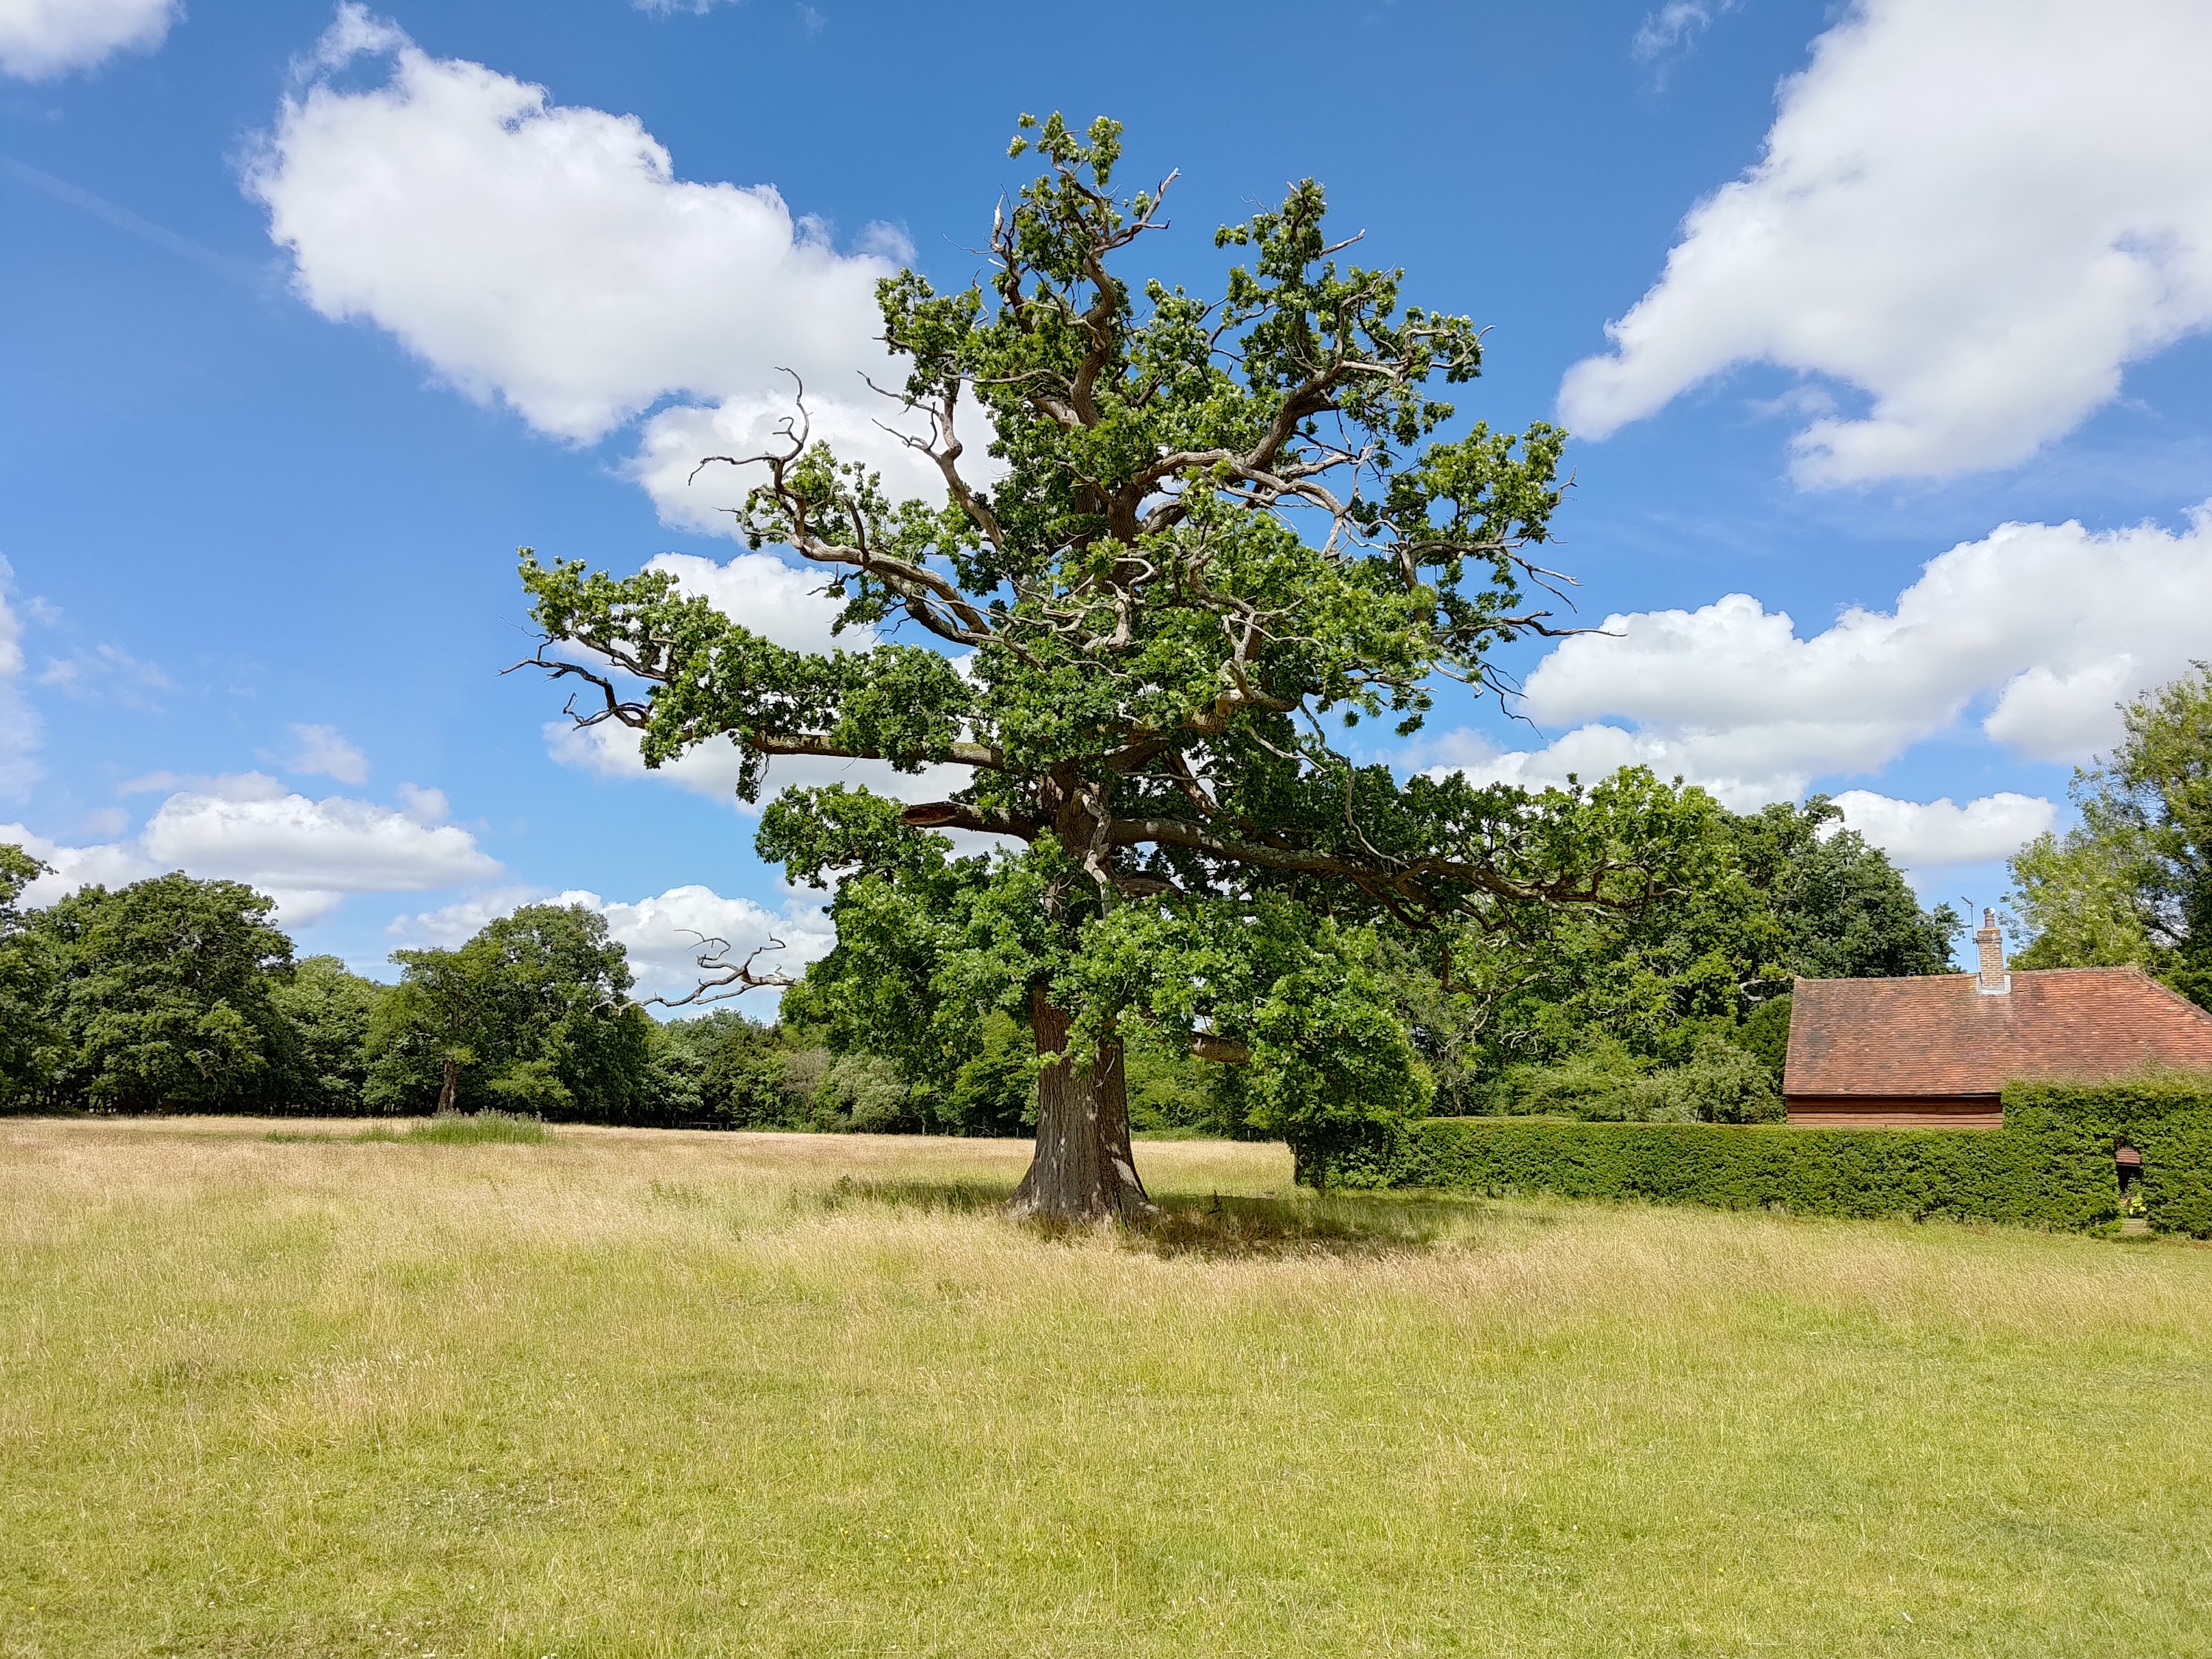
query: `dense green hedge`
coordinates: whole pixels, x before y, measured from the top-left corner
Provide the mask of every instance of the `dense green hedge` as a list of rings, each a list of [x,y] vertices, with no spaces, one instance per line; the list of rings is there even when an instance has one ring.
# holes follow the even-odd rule
[[[2153,1231],[2212,1238],[2212,1076],[2171,1072],[2094,1085],[2022,1083],[2008,1085],[2004,1092],[2005,1133],[2050,1138],[2072,1134],[2107,1160],[2114,1143],[2124,1139],[2143,1154],[2145,1213]]]
[[[1431,1121],[1413,1127],[1395,1184],[1492,1194],[1548,1192],[1572,1197],[1632,1198],[1735,1209],[1779,1208],[1798,1214],[1855,1217],[1975,1218],[2057,1230],[2093,1226],[2116,1215],[2118,1194],[2109,1144],[2099,1160],[2078,1135],[2022,1135],[2004,1131],[1794,1129],[1779,1126],[1639,1124],[1466,1119]]]
[[[2212,1079],[2175,1075],[2094,1087],[2019,1084],[2005,1091],[2005,1127],[1998,1130],[1805,1129],[1760,1125],[1650,1124],[1490,1119],[1437,1119],[1413,1124],[1387,1149],[1378,1145],[1328,1171],[1337,1185],[1417,1187],[1495,1194],[1538,1192],[1841,1217],[1982,1219],[2048,1229],[2085,1229],[2113,1221],[2119,1210],[2112,1147],[2123,1138],[2144,1152],[2146,1210],[2154,1230],[2212,1237]]]

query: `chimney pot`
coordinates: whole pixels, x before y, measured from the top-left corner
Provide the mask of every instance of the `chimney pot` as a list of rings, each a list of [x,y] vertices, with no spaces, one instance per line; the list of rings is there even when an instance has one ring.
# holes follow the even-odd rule
[[[1978,992],[1982,994],[2006,994],[2009,989],[2009,977],[2006,969],[2001,931],[1996,926],[1993,908],[1985,907],[1982,928],[1975,935],[1978,955]]]

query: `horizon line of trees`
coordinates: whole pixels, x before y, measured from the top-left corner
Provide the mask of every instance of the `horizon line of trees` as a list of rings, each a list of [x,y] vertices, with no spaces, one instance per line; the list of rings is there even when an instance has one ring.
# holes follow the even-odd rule
[[[837,1030],[795,987],[777,1024],[763,1024],[730,1008],[658,1023],[634,1000],[627,953],[599,915],[580,907],[526,906],[454,948],[396,951],[397,984],[366,979],[331,956],[297,958],[268,897],[241,884],[167,874],[114,890],[88,885],[44,910],[22,910],[20,895],[44,868],[19,848],[0,845],[0,1109],[347,1115],[500,1109],[568,1121],[1018,1136],[1035,1126],[1038,1060],[1027,1026],[1003,1012],[982,1022],[980,1042],[949,1075],[902,1071],[890,1036]],[[1632,912],[1555,912],[1510,940],[1470,930],[1387,940],[1376,967],[1419,1062],[1431,1112],[1748,1121],[1778,1116],[1790,978],[1945,973],[1962,921],[1947,905],[1923,910],[1887,856],[1846,828],[1826,797],[1735,815],[1698,791],[1645,781],[1697,815],[1710,845],[1695,882]],[[1240,1069],[1205,1064],[1140,1024],[1128,1034],[1131,1124],[1140,1132],[1256,1135]]]

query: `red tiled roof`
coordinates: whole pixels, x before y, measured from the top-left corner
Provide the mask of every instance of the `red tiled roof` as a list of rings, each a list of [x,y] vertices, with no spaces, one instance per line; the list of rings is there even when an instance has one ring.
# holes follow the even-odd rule
[[[1982,994],[1972,974],[1884,979],[1796,981],[1784,1091],[1786,1097],[1994,1095],[2007,1080],[2034,1077],[2096,1081],[2124,1074],[2148,1063],[2212,1069],[2212,1016],[2133,967],[2019,971],[2011,975],[2008,994]]]

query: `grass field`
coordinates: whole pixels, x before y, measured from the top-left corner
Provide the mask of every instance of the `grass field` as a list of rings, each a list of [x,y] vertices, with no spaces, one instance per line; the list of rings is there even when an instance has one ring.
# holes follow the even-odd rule
[[[1978,1231],[1548,1204],[1289,1200],[1281,1149],[1198,1142],[1141,1144],[1142,1171],[1171,1212],[1157,1233],[1050,1236],[994,1213],[1026,1156],[1012,1143],[561,1130],[538,1146],[356,1140],[360,1126],[0,1121],[0,1654],[594,1655],[2212,1655],[2212,1250]]]

